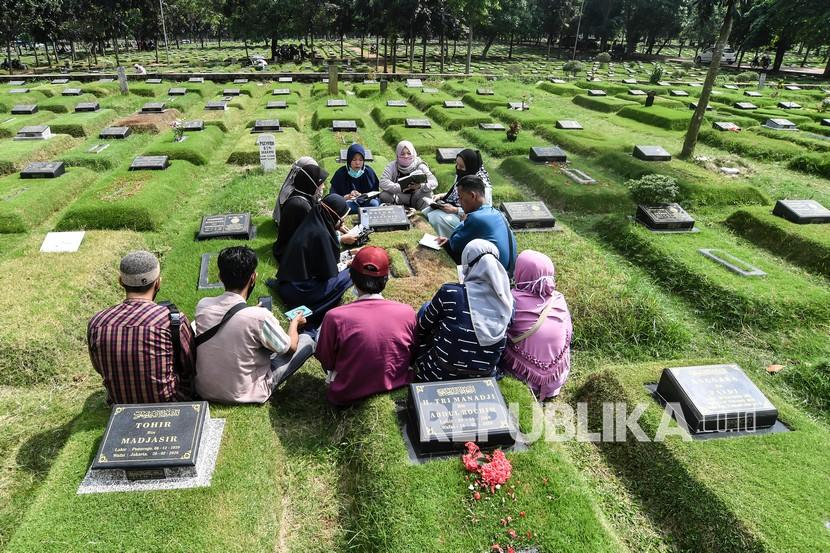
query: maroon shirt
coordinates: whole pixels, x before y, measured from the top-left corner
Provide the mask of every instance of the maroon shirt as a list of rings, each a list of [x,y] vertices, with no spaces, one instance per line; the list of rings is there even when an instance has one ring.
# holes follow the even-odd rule
[[[149,300],[129,299],[122,303],[108,308],[98,313],[89,320],[87,336],[90,356],[94,369],[103,376],[103,383],[108,392],[108,402],[113,403],[153,403],[189,400],[195,368],[195,349],[192,331],[186,317],[182,314],[180,333],[181,353],[179,374],[174,370],[169,310]]]
[[[416,320],[414,310],[408,305],[383,299],[377,295],[371,295],[328,311],[322,322],[315,354],[328,374],[328,385],[327,399],[335,405],[346,405],[371,395],[395,389],[405,385],[412,380],[412,372],[409,368],[414,349]]]

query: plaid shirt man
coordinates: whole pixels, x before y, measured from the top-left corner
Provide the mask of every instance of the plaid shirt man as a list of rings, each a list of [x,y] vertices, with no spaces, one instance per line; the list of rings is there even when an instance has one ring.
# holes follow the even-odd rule
[[[96,314],[89,322],[87,335],[90,357],[94,368],[103,378],[103,383],[108,392],[108,402],[113,403],[151,403],[191,400],[192,381],[195,375],[195,345],[189,322],[183,314],[180,330],[181,355],[178,372],[174,369],[169,310],[149,300],[137,299],[127,299],[122,303],[108,308]]]

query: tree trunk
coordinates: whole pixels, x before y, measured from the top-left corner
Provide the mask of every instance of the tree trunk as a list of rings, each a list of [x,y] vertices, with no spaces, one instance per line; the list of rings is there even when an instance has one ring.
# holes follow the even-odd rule
[[[804,54],[800,67],[805,67],[810,51],[810,47],[806,47]]]
[[[342,30],[341,28],[340,37],[340,56],[341,60],[343,59],[344,55],[344,35]]]
[[[422,73],[426,73],[427,43],[427,38],[425,33],[422,38]]]
[[[469,75],[471,71],[472,42],[473,40],[473,28],[471,21],[468,34],[467,53],[465,73]]]
[[[247,43],[247,39],[246,37],[243,41],[246,57],[247,58],[249,59],[249,52]]]
[[[455,59],[457,54],[457,37],[454,37],[453,44],[453,54],[452,52],[451,60],[454,62]]]
[[[487,56],[489,52],[489,50],[493,43],[495,38],[495,35],[488,37],[485,43],[485,45],[482,51],[481,58],[482,59],[486,59]],[[512,44],[511,46],[511,51],[512,49]]]
[[[508,60],[512,60],[513,47],[514,41],[514,35],[511,31],[509,41],[509,45]]]
[[[271,60],[273,64],[276,61],[277,57],[277,40],[278,38],[276,34],[272,34],[271,39],[270,47],[271,51]]]
[[[114,35],[113,43],[114,45],[114,49],[116,60],[116,66],[120,66],[120,56],[118,43],[118,39],[116,35]]]
[[[680,57],[682,56],[682,51],[684,46],[684,42],[685,41],[681,40],[679,46],[679,48],[677,56]]]
[[[823,73],[823,77],[828,78],[830,78],[830,55],[828,55],[827,62],[825,69]]]
[[[155,60],[156,64],[159,64],[159,56],[158,37],[156,36],[154,37],[155,55]]]
[[[670,41],[670,39],[666,39],[659,47],[655,55],[660,55],[660,54],[663,49]]]
[[[59,66],[59,56],[56,45],[56,43],[53,38],[51,41],[52,42],[53,50],[55,57],[56,62],[56,66]]]
[[[720,64],[715,60],[720,60],[731,31],[734,17],[735,5],[736,0],[728,0],[724,19],[716,45],[713,52],[713,61],[709,67],[697,105],[684,140],[683,147],[679,157],[683,159],[690,159],[694,153],[699,133],[715,81],[720,69]]]
[[[380,39],[379,34],[376,35],[375,44],[375,58],[376,62],[375,67],[375,72],[377,72],[379,68],[380,52],[379,45],[380,47]]]
[[[364,39],[365,37],[363,32],[361,32],[360,43],[360,61],[362,62],[364,59]]]
[[[774,60],[772,70],[774,72],[778,72],[782,64],[786,50],[790,47],[790,42],[789,37],[781,36],[779,39],[776,49],[775,59]]]
[[[550,60],[551,51],[552,39],[552,34],[548,33],[547,37],[547,41],[546,60]]]
[[[11,57],[11,39],[7,40],[7,51],[8,71],[9,75],[13,75],[13,67],[11,62],[12,58]]]
[[[75,50],[74,40],[70,40],[70,47],[71,59],[73,63],[76,61]]]
[[[392,45],[392,63],[393,61],[392,69],[392,73],[396,75],[397,69],[397,35],[394,35]]]
[[[384,56],[383,71],[384,73],[388,73],[388,37],[384,35]]]
[[[740,70],[741,68],[742,61],[745,54],[745,50],[741,47],[739,58],[738,56],[737,65],[737,69]]]
[[[439,45],[440,49],[439,56],[439,73],[444,73],[445,55],[445,44],[446,40],[445,35],[445,27],[443,15],[443,8],[442,6],[441,28],[440,32]]]
[[[39,61],[37,51],[36,40],[33,40],[32,49],[33,54],[35,61],[35,67],[39,66]]]

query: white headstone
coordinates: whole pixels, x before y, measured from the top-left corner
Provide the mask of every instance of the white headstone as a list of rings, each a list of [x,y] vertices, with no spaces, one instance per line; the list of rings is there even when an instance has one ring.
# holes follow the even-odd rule
[[[75,231],[71,232],[48,232],[41,246],[40,252],[45,253],[70,253],[77,252],[85,235],[85,231]]]
[[[257,143],[259,147],[261,166],[264,172],[269,172],[276,169],[276,145],[275,136],[272,134],[262,134],[257,139]]]

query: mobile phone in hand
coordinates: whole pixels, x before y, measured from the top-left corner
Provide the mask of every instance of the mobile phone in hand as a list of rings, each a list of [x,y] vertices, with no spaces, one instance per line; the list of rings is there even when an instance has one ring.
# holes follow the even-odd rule
[[[307,318],[314,312],[304,305],[285,312],[285,315],[288,319],[290,321],[296,318],[300,314]]]
[[[258,301],[261,307],[268,309],[269,311],[273,311],[273,300],[271,296],[259,296]]]

